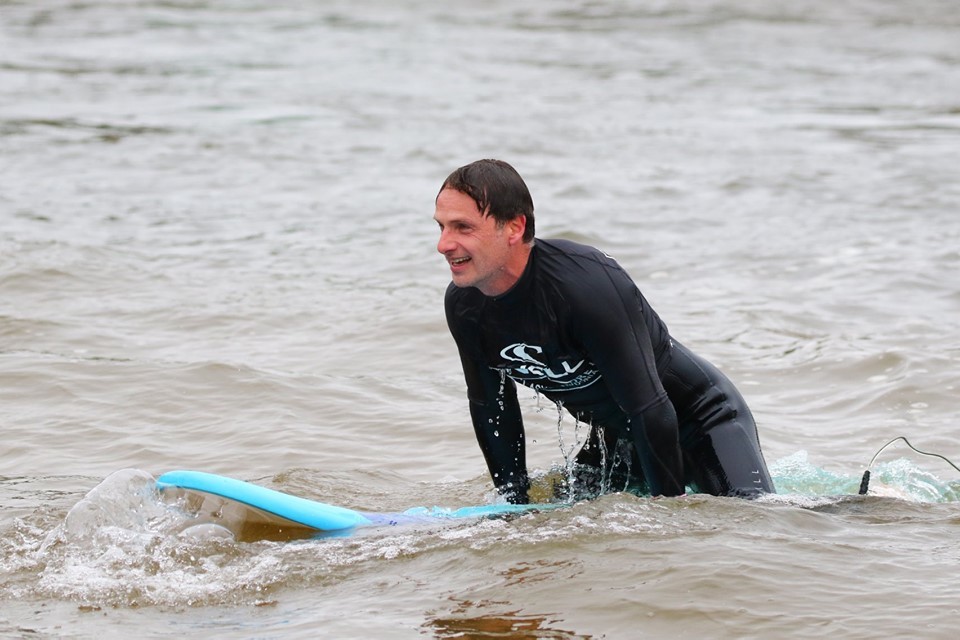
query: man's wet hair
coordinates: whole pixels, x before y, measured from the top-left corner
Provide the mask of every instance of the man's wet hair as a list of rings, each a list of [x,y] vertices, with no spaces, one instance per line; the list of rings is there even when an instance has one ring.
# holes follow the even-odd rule
[[[527,218],[523,241],[528,243],[533,240],[535,228],[534,219],[534,206],[531,194],[519,173],[507,162],[494,159],[482,159],[458,168],[447,177],[440,190],[450,188],[465,194],[474,200],[482,214],[492,216],[500,226],[519,216]]]

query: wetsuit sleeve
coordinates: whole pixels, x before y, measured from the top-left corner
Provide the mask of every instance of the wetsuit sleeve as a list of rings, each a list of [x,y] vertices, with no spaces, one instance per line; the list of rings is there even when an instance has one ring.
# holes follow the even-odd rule
[[[510,379],[474,361],[462,348],[461,359],[467,384],[470,412],[477,440],[485,459],[492,479],[499,492],[510,502],[516,504],[526,504],[528,500],[529,481],[526,468],[525,453],[525,436],[515,383]]]
[[[522,418],[514,381],[492,370],[475,355],[473,347],[478,339],[461,326],[457,319],[450,296],[448,291],[446,307],[448,325],[458,348],[466,383],[471,417],[476,437],[494,484],[500,493],[510,502],[516,504],[527,504],[529,484],[525,456],[525,438]]]
[[[579,338],[590,357],[599,370],[614,400],[628,417],[628,429],[652,495],[679,495],[685,492],[677,415],[662,385],[656,366],[654,351],[644,316],[646,302],[627,275],[621,271],[606,268],[604,276],[594,279],[588,292],[571,296],[577,308],[572,315],[576,324],[572,332]]]

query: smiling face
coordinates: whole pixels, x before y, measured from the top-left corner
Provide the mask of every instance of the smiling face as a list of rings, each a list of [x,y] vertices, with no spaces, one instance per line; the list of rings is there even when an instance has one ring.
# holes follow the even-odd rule
[[[525,218],[521,215],[500,225],[492,216],[482,214],[473,198],[452,188],[444,188],[437,197],[434,218],[440,226],[440,237],[437,247],[438,251],[445,256],[450,267],[453,283],[459,287],[476,287],[487,296],[497,296],[509,290],[523,273],[531,246],[523,241]]]

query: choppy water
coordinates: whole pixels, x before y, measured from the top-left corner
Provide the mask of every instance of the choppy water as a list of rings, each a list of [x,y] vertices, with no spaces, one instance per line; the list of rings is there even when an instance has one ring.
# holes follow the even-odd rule
[[[544,637],[953,637],[960,612],[957,471],[895,445],[875,465],[872,495],[854,498],[863,468],[881,445],[899,435],[956,461],[960,341],[960,6],[951,0],[889,1],[460,2],[68,1],[0,2],[0,555],[0,636],[128,638],[133,624],[144,637]],[[679,339],[727,370],[749,397],[780,495],[753,503],[700,496],[656,501],[616,494],[556,512],[289,544],[183,539],[150,490],[152,476],[177,467],[216,472],[359,509],[400,510],[416,505],[463,506],[493,499],[468,420],[459,363],[441,314],[447,269],[434,250],[433,196],[450,169],[480,157],[504,157],[525,175],[537,204],[539,233],[595,243],[621,260]],[[544,471],[562,462],[555,409],[528,393],[525,403],[532,468]],[[566,448],[577,440],[571,420],[560,425]]]

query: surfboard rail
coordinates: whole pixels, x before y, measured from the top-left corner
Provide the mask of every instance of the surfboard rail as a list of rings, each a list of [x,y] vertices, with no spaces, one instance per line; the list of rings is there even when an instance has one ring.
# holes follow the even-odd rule
[[[263,540],[289,540],[348,534],[356,528],[374,526],[391,526],[454,519],[475,519],[553,509],[568,505],[560,504],[536,504],[530,505],[496,504],[463,507],[458,509],[415,507],[400,513],[367,513],[299,497],[252,483],[211,473],[187,470],[177,470],[164,473],[155,480],[163,501],[177,504],[193,517],[192,526],[207,524],[219,525],[229,530],[238,541]]]

